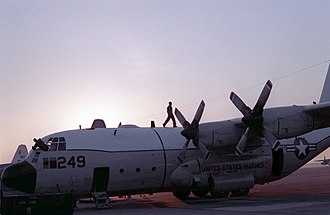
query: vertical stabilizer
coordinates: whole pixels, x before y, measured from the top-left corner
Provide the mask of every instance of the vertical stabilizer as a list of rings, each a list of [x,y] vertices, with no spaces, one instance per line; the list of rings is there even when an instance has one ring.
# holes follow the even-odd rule
[[[319,103],[326,102],[330,101],[330,63],[328,69],[328,70],[324,84],[322,92]]]
[[[27,155],[28,153],[26,145],[20,144],[22,145],[19,145],[17,149],[15,154],[14,155],[11,163],[18,163],[24,160],[24,159]]]

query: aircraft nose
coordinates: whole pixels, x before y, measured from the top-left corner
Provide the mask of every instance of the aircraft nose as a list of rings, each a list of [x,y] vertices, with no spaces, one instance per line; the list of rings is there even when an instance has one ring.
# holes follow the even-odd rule
[[[36,170],[31,164],[26,161],[24,161],[19,163],[13,164],[9,166],[3,171],[2,176],[1,178],[4,185],[11,188],[27,193],[34,193],[36,185],[36,174],[37,176]]]

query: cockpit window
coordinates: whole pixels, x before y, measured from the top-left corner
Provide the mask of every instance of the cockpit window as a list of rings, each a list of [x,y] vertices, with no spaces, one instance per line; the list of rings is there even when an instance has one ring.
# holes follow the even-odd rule
[[[47,143],[51,146],[50,147],[49,151],[65,151],[66,149],[66,142],[64,137],[52,137],[51,139],[50,137]]]
[[[57,151],[57,142],[51,142],[50,149],[50,151]]]
[[[65,151],[66,149],[66,143],[64,142],[60,142],[58,146],[58,151]]]

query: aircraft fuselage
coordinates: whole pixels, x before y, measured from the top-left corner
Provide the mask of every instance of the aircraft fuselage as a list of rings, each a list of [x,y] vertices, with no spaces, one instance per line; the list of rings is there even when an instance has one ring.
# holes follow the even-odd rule
[[[54,133],[43,138],[44,141],[53,140],[50,151],[31,150],[25,161],[36,168],[35,183],[31,183],[28,192],[33,193],[72,193],[78,197],[89,196],[92,191],[106,191],[111,195],[123,195],[139,193],[149,193],[174,190],[179,186],[196,186],[193,180],[198,179],[197,188],[207,186],[209,175],[225,183],[227,178],[237,178],[237,185],[218,184],[220,190],[225,189],[240,189],[240,185],[252,187],[256,183],[262,184],[285,176],[294,171],[307,162],[309,158],[303,162],[296,158],[293,153],[288,153],[282,145],[278,152],[274,152],[262,139],[255,139],[252,145],[247,146],[245,153],[239,157],[227,147],[226,150],[220,149],[210,150],[212,156],[207,160],[203,159],[198,149],[191,144],[188,148],[186,160],[182,164],[178,158],[185,140],[180,134],[181,128],[119,128],[117,129],[104,129],[76,130]],[[328,146],[330,141],[326,138],[322,137],[323,150]],[[65,142],[65,148],[59,146]],[[185,165],[191,166],[187,171]],[[293,166],[295,158],[298,162]],[[178,178],[181,182],[177,183]]]

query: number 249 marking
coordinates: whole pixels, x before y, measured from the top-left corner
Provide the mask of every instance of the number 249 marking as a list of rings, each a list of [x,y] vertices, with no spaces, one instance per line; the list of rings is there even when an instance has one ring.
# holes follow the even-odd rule
[[[86,163],[85,158],[84,156],[76,156],[78,157],[72,156],[67,162],[66,157],[58,157],[58,162],[57,167],[60,169],[66,168],[66,166],[71,166],[73,168],[77,168],[75,167],[81,168],[85,167]]]

